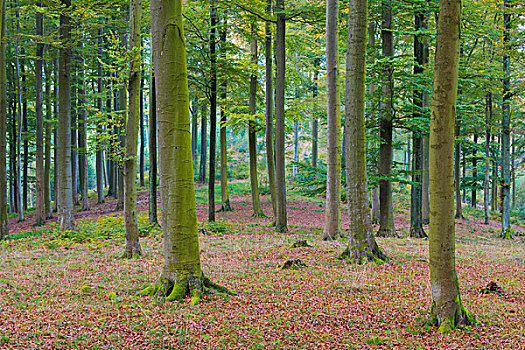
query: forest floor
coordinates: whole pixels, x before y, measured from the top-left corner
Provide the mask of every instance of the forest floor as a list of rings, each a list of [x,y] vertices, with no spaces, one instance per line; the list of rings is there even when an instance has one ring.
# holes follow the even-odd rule
[[[24,223],[10,222],[11,239],[0,243],[0,349],[372,349],[525,349],[525,227],[513,226],[516,239],[508,241],[497,238],[501,223],[482,224],[482,219],[472,216],[456,222],[456,261],[463,303],[477,318],[480,324],[442,334],[422,322],[428,315],[431,302],[428,261],[428,240],[404,238],[378,238],[379,244],[390,258],[386,263],[356,266],[337,259],[348,243],[345,239],[332,242],[322,241],[323,200],[291,195],[288,201],[289,233],[275,233],[271,226],[271,217],[253,218],[250,198],[245,191],[233,191],[232,202],[233,212],[217,213],[216,224],[207,224],[206,189],[198,187],[197,196],[202,266],[206,275],[214,281],[236,292],[235,296],[212,295],[195,307],[188,302],[171,303],[160,297],[136,297],[136,293],[158,279],[163,260],[161,232],[147,224],[147,212],[140,213],[141,241],[145,255],[137,260],[119,260],[123,247],[123,221],[121,212],[114,212],[115,201],[93,206],[90,212],[76,212],[78,231],[57,233],[54,221],[42,228],[32,228],[31,213]],[[407,236],[409,222],[407,204],[396,203],[396,226],[401,236]],[[300,259],[307,265],[299,269],[281,270],[283,263],[290,259]],[[482,294],[481,289],[493,280],[505,293]],[[139,199],[139,209],[147,210],[147,193],[141,192]],[[307,240],[313,247],[290,248],[296,240]],[[263,209],[269,216],[271,208],[268,198],[263,196]],[[347,221],[346,211],[342,210],[343,230]]]

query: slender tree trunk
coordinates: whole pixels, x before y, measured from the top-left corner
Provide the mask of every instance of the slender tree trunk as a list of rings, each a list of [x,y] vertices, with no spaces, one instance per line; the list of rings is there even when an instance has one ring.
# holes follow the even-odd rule
[[[253,212],[252,216],[257,217],[265,216],[261,207],[258,182],[257,159],[257,149],[256,144],[257,140],[256,131],[257,126],[255,121],[251,120],[249,122],[248,134],[249,144],[250,172],[250,179],[252,203]],[[250,45],[251,60],[252,66],[250,82],[249,109],[253,119],[255,118],[256,108],[257,75],[257,69],[256,67],[258,59],[257,48],[257,42],[255,38],[252,38]],[[255,24],[252,23],[251,28],[252,34],[255,35]]]
[[[471,194],[471,206],[476,209],[477,203],[477,191],[475,186],[477,186],[477,146],[478,136],[476,132],[474,132],[473,141],[473,145],[472,164],[473,188]]]
[[[441,0],[437,36],[432,111],[430,138],[430,213],[429,258],[431,288],[433,301],[431,310],[432,322],[439,327],[439,332],[447,332],[459,326],[473,323],[472,318],[462,305],[455,265],[454,185],[454,118],[457,95],[458,79],[461,0]]]
[[[378,259],[385,260],[386,257],[377,244],[373,235],[368,200],[368,192],[366,168],[366,143],[364,114],[365,110],[365,68],[367,17],[367,0],[357,0],[349,2],[349,16],[346,61],[345,117],[345,152],[349,227],[349,236],[350,240],[347,250],[343,253],[343,257],[355,263],[361,263]]]
[[[16,73],[17,95],[16,102],[17,119],[16,123],[17,127],[16,138],[17,143],[16,144],[16,179],[15,183],[16,191],[16,204],[18,212],[18,221],[23,221],[24,217],[22,197],[22,169],[21,154],[22,132],[22,127],[23,123],[22,116],[22,97],[21,80],[19,56],[19,35],[20,31],[19,12],[19,5],[17,0],[14,3],[16,22],[16,31],[17,33],[15,41],[15,58],[14,56]]]
[[[22,179],[22,188],[23,192],[22,194],[23,210],[26,211],[28,210],[28,204],[29,200],[28,193],[28,180],[29,158],[28,126],[27,103],[26,71],[25,70],[25,60],[22,59],[20,62],[21,74],[21,83],[22,91],[21,95],[22,101],[22,137],[21,142],[23,139],[23,150]],[[21,54],[24,55],[24,50],[22,50]]]
[[[196,98],[193,103],[192,106],[192,116],[191,114],[192,122],[191,128],[192,140],[192,158],[194,165],[198,163],[197,161],[198,143],[198,99]]]
[[[97,129],[97,135],[96,164],[96,173],[97,195],[97,203],[104,203],[104,183],[103,150],[101,144],[103,130],[102,119],[103,113],[102,78],[103,80],[102,61],[103,30],[102,27],[98,29],[98,53],[97,76],[97,92],[98,96],[97,101],[97,109],[100,114]]]
[[[210,36],[211,77],[210,112],[210,157],[209,164],[210,162],[208,189],[208,222],[215,222],[215,176],[216,154],[216,123],[217,101],[217,65],[216,42],[217,10],[216,0],[212,0],[210,18],[211,27]]]
[[[413,132],[412,180],[413,184],[411,188],[411,199],[410,236],[416,238],[423,238],[428,237],[423,228],[422,208],[423,162],[423,131],[417,130]],[[414,37],[414,55],[415,59],[414,76],[420,76],[424,73],[425,67],[428,62],[428,42],[425,35],[417,34]],[[424,111],[425,91],[414,91],[413,101],[415,109],[413,116],[415,120],[424,118],[423,109]],[[425,10],[419,9],[415,16],[415,29],[416,33],[427,29]]]
[[[78,115],[78,160],[80,189],[82,198],[81,210],[84,211],[89,210],[88,185],[88,166],[87,159],[88,161],[87,150],[87,124],[88,112],[87,107],[88,103],[86,87],[85,70],[84,71],[85,61],[83,51],[83,42],[80,43],[79,57],[80,69],[79,73],[81,80],[79,91],[80,102],[80,112]]]
[[[72,189],[71,158],[71,80],[70,67],[71,63],[70,32],[70,16],[62,14],[60,16],[60,34],[63,45],[59,51],[59,73],[58,77],[59,89],[59,99],[58,138],[57,142],[58,154],[58,161],[57,159],[59,181],[58,186],[58,218],[60,231],[73,230],[75,226],[73,211]],[[71,0],[61,0],[61,4],[68,10],[71,5]]]
[[[502,116],[501,156],[502,160],[502,178],[501,182],[502,214],[502,223],[501,238],[509,239],[513,238],[510,223],[511,194],[510,190],[511,184],[511,163],[510,144],[511,122],[510,101],[512,93],[510,87],[510,57],[507,52],[503,58],[503,93]],[[504,45],[508,52],[510,45],[511,15],[508,12],[510,8],[512,0],[504,0]]]
[[[5,0],[2,0],[0,6],[1,10],[0,19],[0,240],[7,238],[9,234],[9,230],[7,212],[7,187],[9,183],[8,181],[6,167],[7,169],[7,157],[6,153],[7,143],[7,125],[8,121],[7,108],[7,94],[6,63],[6,7]]]
[[[72,55],[72,61],[71,68],[72,66],[71,83],[71,128],[71,157],[72,179],[72,195],[73,203],[75,206],[79,204],[78,196],[77,175],[77,152],[78,144],[77,146],[78,137],[77,132],[78,128],[77,121],[77,80],[78,76],[77,71],[77,62],[78,62],[76,53],[73,50]]]
[[[267,21],[265,24],[265,67],[266,69],[265,74],[266,92],[265,90],[266,106],[265,110],[266,128],[265,136],[266,144],[266,157],[268,173],[268,181],[271,198],[274,221],[275,224],[278,216],[276,199],[275,168],[274,140],[273,105],[273,78],[272,45],[271,23]],[[269,17],[271,15],[272,7],[272,0],[267,0],[266,13]]]
[[[149,143],[149,213],[149,222],[152,224],[158,224],[157,211],[157,125],[156,110],[157,112],[156,103],[156,89],[154,72],[151,73],[150,88],[149,115],[149,135],[148,139]]]
[[[324,230],[324,239],[337,239],[340,235],[340,212],[341,194],[340,190],[341,168],[341,119],[340,112],[338,58],[338,47],[337,40],[338,30],[337,26],[338,20],[338,0],[327,0],[326,19],[326,32],[327,88],[327,112],[328,134],[327,157],[327,180],[326,203]]]
[[[380,136],[381,142],[379,150],[379,172],[382,177],[389,177],[392,171],[393,149],[392,143],[393,123],[393,63],[390,61],[386,61],[383,66],[382,79],[382,88],[380,128]],[[395,236],[395,230],[393,213],[392,192],[392,182],[387,179],[381,179],[379,185],[380,207],[380,227],[378,232],[378,236],[387,237]],[[392,18],[392,4],[390,0],[383,0],[382,5],[382,29],[381,33],[382,41],[382,53],[385,59],[389,60],[394,56],[393,47]]]
[[[461,141],[458,139],[461,134],[461,118],[459,115],[455,115],[455,148],[454,175],[455,197],[455,219],[463,219],[462,209],[461,186],[461,174],[460,170],[461,162],[461,154],[462,152]]]
[[[220,97],[222,101],[221,113],[220,136],[220,155],[221,167],[220,171],[221,185],[221,207],[219,211],[223,212],[232,211],[232,208],[230,202],[228,187],[227,164],[227,132],[225,123],[227,122],[227,118],[225,110],[226,109],[227,87],[227,79],[225,75],[221,84],[221,95]],[[221,57],[224,62],[226,61],[226,39],[227,33],[226,29],[227,25],[227,19],[225,15],[224,21],[224,25],[220,32],[221,52]],[[195,136],[196,134],[196,126],[195,128]]]
[[[35,84],[36,94],[35,103],[36,125],[36,200],[35,221],[35,225],[39,226],[44,224],[46,215],[45,206],[45,201],[46,201],[44,188],[46,179],[44,169],[44,128],[43,105],[43,62],[44,44],[40,43],[37,43],[36,51],[35,74]],[[36,17],[36,35],[39,36],[43,35],[43,15],[41,12],[37,12]],[[37,6],[41,7],[41,3],[37,3]],[[2,179],[0,175],[0,181]]]
[[[129,93],[126,129],[123,178],[124,182],[124,194],[123,198],[124,208],[125,230],[125,246],[124,255],[127,259],[138,257],[143,253],[139,241],[139,235],[137,221],[137,183],[136,179],[137,167],[137,152],[138,145],[139,127],[141,120],[141,49],[140,25],[141,11],[141,0],[133,0],[130,2],[129,19],[129,49],[133,54],[129,69],[128,87],[127,88]]]
[[[50,98],[51,96],[51,81],[52,79],[47,64],[43,62],[46,80],[45,85],[46,120],[44,122],[45,130],[44,157],[45,155],[44,164],[44,203],[45,219],[51,219],[53,215],[51,205],[50,173],[52,160],[51,159],[52,132],[51,130],[52,110],[52,106]]]
[[[207,150],[207,128],[206,107],[204,101],[201,106],[201,148],[200,157],[199,178],[199,182],[204,184],[206,181],[206,172]]]
[[[498,168],[498,158],[497,154],[493,154],[492,179],[492,195],[491,200],[492,204],[491,205],[493,213],[498,211],[498,187],[499,183]]]
[[[492,109],[492,93],[488,92],[485,97],[486,106],[485,113],[485,164],[484,187],[484,224],[490,224],[489,217],[489,207],[490,185],[490,147],[491,133]]]
[[[140,139],[139,164],[139,174],[140,186],[143,187],[145,186],[145,141],[144,118],[144,95],[143,91],[144,87],[144,80],[141,76],[140,87],[140,127],[139,131]]]
[[[57,120],[53,135],[54,151],[53,159],[54,163],[53,186],[54,193],[53,198],[53,211],[58,214],[59,181],[58,170],[59,167],[58,162],[58,131],[59,109],[59,90],[60,88],[58,82],[59,68],[58,70],[59,64],[57,57],[56,63],[54,67],[54,79],[53,83],[54,87],[54,104],[53,108],[54,114],[54,119]]]
[[[428,173],[429,165],[429,134],[423,136],[423,165],[422,188],[422,220],[424,224],[428,224],[429,222],[430,209],[429,208],[429,171]]]
[[[275,172],[276,194],[277,213],[276,222],[276,230],[280,232],[288,232],[287,223],[286,192],[285,149],[285,115],[284,111],[285,99],[285,33],[285,8],[284,0],[276,0],[275,6],[275,10],[277,14],[276,39],[276,76],[275,99]]]
[[[118,120],[117,133],[120,147],[119,152],[125,152],[125,148],[127,136],[125,132],[127,129],[127,93],[125,84],[122,84],[118,92],[118,109],[120,112],[118,115]],[[118,198],[116,207],[115,208],[116,211],[124,209],[125,195],[125,168],[124,161],[120,162],[115,162],[116,166],[115,174],[117,179]],[[121,30],[119,41],[120,42],[119,46],[121,51],[121,55],[124,56],[126,51],[129,49],[127,41],[127,36],[125,30]],[[120,10],[122,19],[125,22],[128,18],[128,6],[121,6]],[[136,158],[135,161],[135,172],[133,176],[136,178]],[[140,38],[138,46],[140,51]],[[137,153],[135,145],[135,158]],[[121,69],[126,69],[123,65]],[[139,89],[140,87],[140,78],[139,80]],[[139,102],[136,107],[139,108]],[[140,65],[139,67],[139,73],[140,71]]]
[[[298,120],[294,120],[294,149],[293,160],[294,162],[293,167],[293,171],[292,176],[295,178],[297,174],[297,164],[296,164],[299,160],[299,125]]]

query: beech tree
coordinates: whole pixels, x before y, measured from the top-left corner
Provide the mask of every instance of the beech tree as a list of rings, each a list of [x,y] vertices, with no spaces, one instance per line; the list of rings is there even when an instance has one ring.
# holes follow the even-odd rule
[[[346,63],[345,116],[345,151],[348,208],[349,228],[349,236],[350,240],[347,250],[343,252],[342,257],[356,263],[361,263],[378,259],[385,261],[386,257],[376,243],[372,229],[370,213],[368,202],[368,194],[366,168],[366,145],[364,111],[365,107],[365,62],[367,34],[367,0],[354,0],[349,2],[349,12]]]
[[[9,233],[7,210],[7,184],[8,184],[6,168],[7,158],[6,154],[7,138],[7,111],[6,70],[6,39],[6,9],[5,0],[2,0],[0,7],[1,11],[0,18],[0,240],[7,237]]]
[[[204,276],[201,265],[199,248],[191,146],[187,68],[182,17],[182,0],[152,0],[150,4],[153,59],[156,83],[157,126],[159,149],[159,162],[162,211],[162,225],[164,233],[164,264],[159,282],[141,291],[139,295],[154,295],[160,291],[166,295],[169,301],[180,300],[189,295],[193,305],[201,300],[205,287],[225,290],[217,286]]]
[[[459,49],[461,14],[461,0],[440,0],[440,5],[436,49],[434,80],[431,115],[430,146],[430,219],[429,252],[430,279],[432,295],[431,322],[437,326],[441,332],[447,332],[459,326],[474,323],[473,318],[465,309],[462,304],[455,264],[455,231],[454,208],[454,128],[458,83]]]

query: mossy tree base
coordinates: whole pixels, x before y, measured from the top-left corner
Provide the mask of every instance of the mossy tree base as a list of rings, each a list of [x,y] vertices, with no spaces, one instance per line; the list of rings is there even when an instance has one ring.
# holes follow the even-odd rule
[[[232,212],[233,210],[230,203],[230,201],[229,199],[222,203],[221,208],[216,212]]]
[[[377,237],[388,238],[395,238],[396,236],[396,231],[393,229],[388,229],[380,228],[377,233],[376,235]]]
[[[226,295],[235,295],[237,294],[228,290],[228,289],[213,282],[208,277],[202,276],[201,278],[190,275],[190,276],[179,281],[175,282],[162,278],[159,283],[150,286],[135,294],[138,296],[165,296],[167,301],[181,301],[188,297],[191,299],[190,304],[195,305],[201,302],[203,296],[214,292]]]
[[[411,227],[410,230],[409,236],[412,238],[428,238],[428,236],[424,230],[422,226],[418,227]]]
[[[465,310],[460,301],[459,301],[456,312],[449,316],[445,315],[439,315],[435,313],[434,306],[431,312],[431,317],[430,321],[431,325],[438,327],[438,332],[443,333],[448,333],[454,329],[463,327],[465,326],[478,324],[474,316],[466,310]]]
[[[514,239],[510,225],[509,226],[506,230],[503,230],[500,236],[500,238],[505,239],[511,240]]]
[[[252,215],[253,218],[265,218],[268,216],[263,213],[265,212],[260,211],[262,212],[254,212]]]
[[[343,251],[339,257],[339,259],[349,262],[357,264],[363,264],[371,262],[382,263],[388,260],[388,256],[384,253],[375,242],[369,244],[369,247],[362,248],[354,247],[349,247],[344,251]]]
[[[333,241],[344,238],[346,237],[339,231],[340,232],[332,233],[330,234],[325,232],[323,235],[323,241]]]

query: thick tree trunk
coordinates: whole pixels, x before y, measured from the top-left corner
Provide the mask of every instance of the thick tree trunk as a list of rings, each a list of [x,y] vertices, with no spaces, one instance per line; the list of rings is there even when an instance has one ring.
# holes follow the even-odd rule
[[[387,178],[391,176],[392,169],[393,151],[392,141],[393,125],[393,62],[387,61],[383,65],[382,80],[382,88],[380,128],[379,169],[380,176]],[[395,236],[395,230],[393,213],[392,192],[392,182],[386,178],[379,181],[380,210],[379,227],[378,236],[385,237],[391,237]],[[382,54],[389,61],[394,55],[393,48],[392,17],[392,4],[390,0],[384,0],[382,3],[382,28],[381,32],[382,42]]]
[[[511,195],[510,186],[511,188],[511,165],[510,142],[511,125],[510,121],[511,117],[510,108],[511,91],[510,86],[510,57],[507,52],[503,58],[503,93],[502,116],[501,156],[502,160],[501,198],[502,208],[502,224],[501,237],[507,239],[512,239],[512,235],[510,223]],[[504,0],[504,44],[507,50],[510,46],[511,15],[508,12],[510,8],[512,0]]]
[[[149,145],[149,202],[149,223],[154,224],[158,224],[157,211],[157,129],[156,106],[156,90],[154,72],[151,73],[150,88],[149,115],[149,133],[148,137]]]
[[[447,332],[459,326],[472,323],[472,318],[462,305],[455,265],[454,185],[454,126],[458,81],[459,51],[460,20],[461,14],[461,0],[441,0],[437,36],[430,139],[430,221],[429,258],[431,288],[433,301],[431,311],[432,322],[439,327],[439,332]]]
[[[413,133],[412,180],[413,184],[411,188],[411,201],[410,236],[414,238],[426,238],[427,236],[423,228],[422,206],[423,166],[424,149],[423,146],[423,135],[424,131],[416,129]],[[414,35],[414,55],[415,59],[414,76],[420,76],[424,73],[425,67],[428,62],[428,41],[426,37],[420,34]],[[413,117],[415,120],[424,118],[423,109],[424,109],[425,91],[414,91],[413,101],[415,110]],[[426,16],[422,9],[415,14],[415,29],[416,33],[427,29]]]
[[[140,118],[141,114],[141,54],[140,23],[141,11],[141,0],[133,0],[130,2],[129,33],[129,49],[133,56],[129,66],[128,89],[129,93],[125,143],[124,164],[123,170],[124,190],[123,202],[124,206],[125,232],[125,244],[124,255],[127,259],[138,257],[143,253],[139,241],[139,235],[137,221],[137,183],[136,179],[137,167],[137,154]]]
[[[0,18],[0,241],[9,235],[9,230],[7,212],[7,187],[9,183],[7,177],[7,157],[6,153],[7,141],[7,125],[8,121],[7,108],[7,95],[6,62],[6,7],[5,0],[2,0],[0,7],[1,11]]]
[[[276,0],[275,6],[275,10],[277,14],[276,39],[275,58],[276,56],[276,76],[275,99],[275,173],[277,214],[276,219],[276,230],[280,232],[288,232],[287,221],[286,192],[285,137],[285,115],[284,111],[285,103],[285,34],[285,25],[284,0]]]
[[[73,230],[75,226],[73,211],[71,160],[71,85],[70,65],[71,63],[70,32],[70,16],[62,14],[60,16],[60,34],[63,45],[59,51],[59,73],[58,77],[59,93],[59,99],[58,138],[57,142],[58,154],[57,167],[58,165],[58,218],[60,231]],[[62,0],[61,4],[67,8],[71,7],[71,0]]]
[[[218,210],[222,212],[233,211],[230,202],[228,187],[227,164],[227,137],[226,126],[227,118],[225,110],[226,106],[227,90],[227,79],[225,75],[221,84],[221,93],[220,97],[222,102],[221,113],[220,136],[220,160],[221,198],[221,208]],[[227,33],[226,29],[227,25],[227,19],[225,15],[224,21],[224,25],[220,33],[221,51],[221,57],[224,62],[226,59],[226,39]]]
[[[327,179],[326,202],[324,229],[324,239],[336,239],[340,237],[340,214],[341,192],[341,120],[340,111],[338,59],[338,30],[337,26],[338,20],[338,0],[327,0],[326,17],[326,32],[327,88],[327,114],[328,134],[327,157]]]
[[[250,166],[250,179],[252,203],[253,212],[252,217],[260,217],[264,216],[261,206],[260,199],[258,182],[257,159],[257,149],[256,144],[257,140],[256,131],[256,122],[252,120],[249,120],[248,135]],[[252,38],[250,44],[251,62],[252,64],[250,80],[249,109],[253,119],[255,118],[256,110],[257,74],[257,69],[256,67],[258,58],[257,47],[257,42],[255,38]],[[251,26],[252,33],[255,37],[255,25],[253,22]]]
[[[266,128],[265,132],[266,148],[266,157],[268,173],[268,181],[271,198],[274,221],[275,224],[278,215],[276,199],[275,170],[274,140],[273,105],[273,77],[272,42],[271,23],[267,21],[265,24],[265,79],[266,89],[265,93],[266,105],[265,112]],[[266,13],[269,17],[271,15],[272,7],[272,0],[267,0]]]
[[[211,78],[210,111],[210,150],[208,192],[208,222],[215,222],[215,176],[216,154],[216,124],[217,102],[217,65],[216,42],[217,9],[216,0],[212,0],[210,15],[210,25],[211,23],[210,38]]]
[[[44,158],[44,128],[43,105],[43,62],[44,44],[40,43],[37,43],[35,69],[35,87],[36,93],[35,104],[36,126],[36,200],[35,221],[35,225],[39,226],[44,224],[46,215],[45,208],[45,193],[44,189],[45,185]],[[43,14],[37,11],[36,18],[36,35],[39,36],[43,35]],[[36,6],[40,6],[39,2]]]
[[[385,260],[385,256],[378,246],[373,235],[368,200],[368,192],[366,168],[366,143],[364,114],[365,110],[365,66],[367,18],[367,0],[350,1],[346,61],[345,117],[345,152],[349,227],[349,235],[350,241],[347,249],[343,254],[344,258],[356,263],[361,263],[378,259]]]

